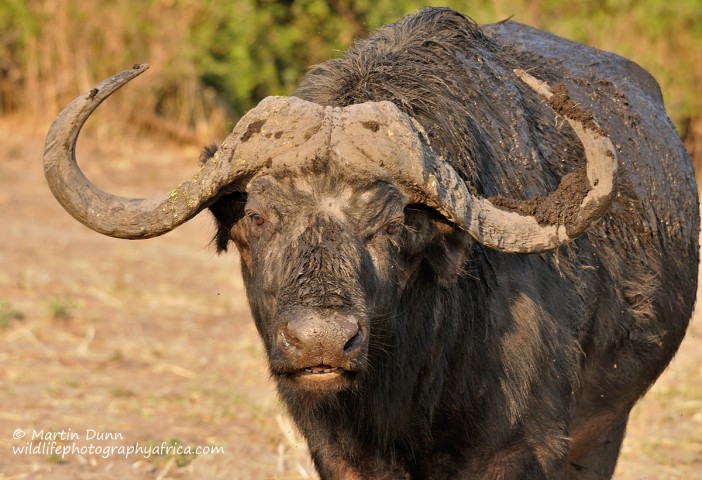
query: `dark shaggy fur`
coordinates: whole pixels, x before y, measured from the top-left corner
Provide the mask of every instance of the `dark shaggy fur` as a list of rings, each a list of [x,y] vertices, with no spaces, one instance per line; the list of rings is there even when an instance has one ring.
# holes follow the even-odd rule
[[[362,305],[369,320],[369,347],[353,388],[320,396],[302,391],[278,378],[280,394],[307,440],[321,478],[529,478],[609,478],[614,469],[629,410],[668,364],[683,336],[692,311],[697,279],[699,216],[693,172],[687,156],[665,114],[656,82],[629,61],[509,21],[480,28],[469,19],[448,9],[427,9],[382,29],[338,58],[312,68],[297,92],[298,97],[324,105],[342,106],[369,101],[389,100],[424,125],[433,149],[448,158],[474,191],[481,195],[525,199],[553,191],[563,175],[583,165],[582,149],[571,129],[511,72],[518,67],[552,84],[564,83],[572,97],[607,131],[618,150],[620,165],[619,192],[608,214],[590,232],[568,245],[544,254],[516,255],[489,250],[470,240],[429,209],[410,205],[405,212],[405,227],[396,241],[380,236],[370,247],[354,236],[334,237],[339,245],[326,247],[328,274],[333,271],[346,303],[338,308]],[[222,199],[212,207],[218,222],[217,248],[224,249],[230,237],[241,250],[250,304],[276,374],[275,327],[272,322],[283,308],[296,308],[294,294],[286,277],[306,274],[298,244],[268,250],[265,229],[253,235],[245,219],[242,195]],[[307,203],[290,179],[281,178],[254,195],[273,202],[280,222],[298,222]],[[356,199],[369,188],[327,168],[308,181],[318,190],[334,178],[336,192],[350,187]],[[358,215],[381,208],[371,201],[348,209]],[[353,257],[347,264],[333,258],[337,250]],[[349,212],[349,225],[364,225],[364,219]],[[333,287],[334,280],[323,285],[310,280],[321,293]],[[320,237],[328,235],[331,228],[315,222]],[[385,264],[407,273],[383,274]]]

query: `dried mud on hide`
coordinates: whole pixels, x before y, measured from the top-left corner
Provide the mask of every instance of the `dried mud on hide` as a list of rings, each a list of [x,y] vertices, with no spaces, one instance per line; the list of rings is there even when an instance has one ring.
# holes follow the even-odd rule
[[[602,136],[606,136],[607,132],[596,123],[592,114],[578,106],[569,96],[567,88],[564,84],[560,83],[553,87],[552,91],[553,95],[547,102],[557,113],[572,120],[582,123],[584,129],[593,131]]]
[[[518,213],[525,216],[533,216],[540,225],[564,225],[567,231],[574,227],[580,212],[580,206],[592,187],[587,176],[586,166],[580,166],[576,170],[565,175],[556,191],[550,194],[537,196],[526,200],[509,199],[502,196],[490,197],[491,202],[499,208]],[[584,129],[592,131],[601,136],[606,136],[607,132],[595,122],[592,113],[580,107],[570,98],[567,88],[562,82],[553,86],[552,95],[547,102],[551,108],[560,115],[581,123]]]
[[[543,196],[539,196],[524,200],[509,199],[501,196],[490,197],[490,201],[499,208],[518,213],[525,216],[534,216],[540,225],[555,225],[560,224],[565,225],[566,229],[574,224],[580,211],[580,205],[592,187],[587,177],[586,168],[582,166],[562,178],[559,188],[551,194]]]

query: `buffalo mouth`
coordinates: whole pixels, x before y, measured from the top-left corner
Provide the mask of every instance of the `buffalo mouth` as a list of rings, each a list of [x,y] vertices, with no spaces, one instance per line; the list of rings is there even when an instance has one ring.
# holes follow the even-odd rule
[[[340,367],[333,367],[326,365],[317,365],[317,366],[302,368],[303,372],[314,375],[325,374],[339,371],[340,370],[344,370]]]
[[[347,371],[340,367],[335,367],[322,364],[303,368],[297,371],[296,374],[297,379],[304,381],[319,382],[325,382],[332,381],[340,377],[344,376]]]
[[[325,364],[320,364],[316,365],[312,365],[279,374],[278,378],[291,387],[300,390],[321,393],[332,393],[340,391],[350,387],[354,382],[357,372],[342,367]]]

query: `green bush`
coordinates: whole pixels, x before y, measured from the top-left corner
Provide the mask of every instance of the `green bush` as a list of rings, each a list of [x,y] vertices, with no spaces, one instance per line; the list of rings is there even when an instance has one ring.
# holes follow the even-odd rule
[[[152,63],[148,79],[136,82],[120,106],[111,106],[121,114],[130,113],[141,127],[157,126],[176,133],[223,134],[231,128],[232,122],[266,95],[289,94],[310,65],[340,54],[357,37],[428,4],[415,0],[240,0],[228,2],[202,0],[5,0],[0,6],[0,113],[19,111],[51,116],[77,93],[89,89],[94,82],[135,63]],[[490,0],[448,0],[441,3],[468,14],[481,24],[509,18],[631,58],[649,70],[660,81],[672,119],[680,126],[702,111],[698,85],[702,84],[702,2],[698,0]]]

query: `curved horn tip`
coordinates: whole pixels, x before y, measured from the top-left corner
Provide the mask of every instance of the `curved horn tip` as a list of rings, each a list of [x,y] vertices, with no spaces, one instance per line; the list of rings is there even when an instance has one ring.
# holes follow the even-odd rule
[[[149,68],[149,64],[134,64],[131,69],[124,70],[108,78],[97,85],[89,92],[89,99],[92,99],[96,97],[101,100],[105,98],[125,84],[143,73]]]
[[[541,81],[529,74],[525,70],[519,69],[512,70],[516,75],[519,78],[531,88],[542,96],[548,100],[553,96],[553,92],[550,87],[546,82]]]

